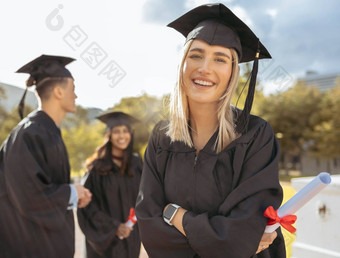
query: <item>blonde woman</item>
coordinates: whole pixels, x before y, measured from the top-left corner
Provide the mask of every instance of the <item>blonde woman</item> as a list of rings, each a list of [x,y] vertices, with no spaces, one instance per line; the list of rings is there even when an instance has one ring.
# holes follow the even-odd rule
[[[187,38],[183,58],[180,66],[178,82],[173,91],[170,107],[170,121],[164,121],[157,124],[152,133],[145,155],[144,166],[136,210],[142,242],[150,257],[211,257],[215,258],[224,257],[232,258],[269,257],[281,258],[285,257],[284,241],[280,230],[270,234],[263,233],[268,219],[263,216],[264,210],[270,205],[278,208],[282,200],[282,191],[278,177],[278,168],[279,146],[270,125],[261,118],[250,115],[256,80],[258,58],[271,58],[269,53],[250,29],[227,8],[223,4],[203,5],[188,12],[169,25],[183,34]],[[254,60],[254,65],[249,87],[245,108],[241,111],[231,105],[231,99],[238,81],[239,71],[238,63]]]

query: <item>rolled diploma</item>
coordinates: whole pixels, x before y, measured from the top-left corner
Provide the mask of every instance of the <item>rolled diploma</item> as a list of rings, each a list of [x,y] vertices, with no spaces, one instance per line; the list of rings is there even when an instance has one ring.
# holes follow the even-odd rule
[[[134,222],[130,219],[124,224],[127,225],[129,227],[133,227],[135,224],[135,222]],[[135,217],[134,215],[133,220],[136,221],[137,221],[136,215]]]
[[[132,221],[129,217],[128,219],[125,223],[125,225],[132,228],[135,224],[135,223],[137,220],[136,216],[135,215],[133,216]],[[121,240],[125,238],[121,237],[119,237],[120,240],[121,238]],[[130,216],[131,214],[131,208],[130,210]],[[133,213],[134,214],[134,210]]]
[[[277,214],[281,218],[287,215],[292,215],[297,211],[303,206],[317,194],[329,184],[331,183],[331,178],[328,172],[322,172],[317,176],[310,182],[298,192],[283,205],[278,209]],[[273,225],[267,225],[265,229],[265,233],[271,233],[277,229],[281,224],[277,223]]]

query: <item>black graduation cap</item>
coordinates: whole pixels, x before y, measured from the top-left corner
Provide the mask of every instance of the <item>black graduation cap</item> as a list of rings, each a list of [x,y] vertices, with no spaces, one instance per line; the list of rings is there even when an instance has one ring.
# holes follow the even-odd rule
[[[69,70],[64,67],[76,59],[68,57],[47,55],[41,55],[41,56],[33,60],[22,67],[15,72],[18,73],[27,73],[31,75],[26,82],[26,86],[29,87],[35,85],[39,88],[39,82],[48,77],[52,78],[59,77],[69,78],[73,78]],[[22,119],[23,116],[24,101],[27,91],[27,87],[22,98],[19,105],[19,114]]]
[[[232,11],[222,4],[206,4],[193,9],[167,25],[178,31],[186,37],[186,42],[192,39],[201,39],[212,45],[218,45],[230,48],[234,48],[238,54],[240,63],[254,60],[248,92],[245,105],[241,114],[237,119],[237,126],[236,130],[240,133],[246,132],[255,91],[256,80],[258,68],[258,59],[267,58],[271,58],[271,56],[267,50],[247,25],[235,15]]]
[[[126,114],[127,113],[117,111],[113,111],[113,112],[106,113],[96,117],[98,119],[107,125],[107,128],[110,128],[121,125],[125,125],[129,127],[129,128],[135,123],[139,122],[139,120],[130,115]]]

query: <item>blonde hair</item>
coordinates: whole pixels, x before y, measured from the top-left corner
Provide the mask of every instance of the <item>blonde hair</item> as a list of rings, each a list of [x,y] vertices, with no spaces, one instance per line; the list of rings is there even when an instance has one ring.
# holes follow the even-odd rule
[[[183,66],[191,45],[193,41],[191,40],[186,44],[178,72],[177,82],[170,97],[170,122],[168,126],[166,134],[171,138],[171,141],[181,141],[193,148],[193,143],[190,134],[188,121],[190,112],[186,94],[185,93],[183,87]],[[232,71],[228,86],[226,91],[220,99],[217,113],[219,124],[218,126],[219,130],[215,146],[217,153],[225,149],[230,142],[237,138],[235,130],[234,116],[231,104],[232,97],[235,91],[238,82],[239,76],[238,56],[236,51],[234,49],[230,49],[232,56]]]

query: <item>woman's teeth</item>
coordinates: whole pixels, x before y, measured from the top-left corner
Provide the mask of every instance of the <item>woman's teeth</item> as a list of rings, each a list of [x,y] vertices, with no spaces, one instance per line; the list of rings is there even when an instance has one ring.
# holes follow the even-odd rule
[[[214,84],[211,82],[200,80],[194,80],[194,83],[197,84],[204,86],[211,86]]]

